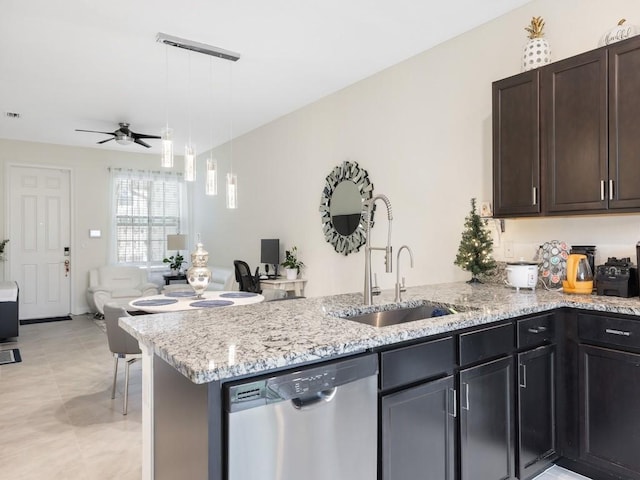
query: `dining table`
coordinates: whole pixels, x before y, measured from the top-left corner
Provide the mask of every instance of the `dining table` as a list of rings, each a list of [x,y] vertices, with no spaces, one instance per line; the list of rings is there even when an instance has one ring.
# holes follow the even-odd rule
[[[161,313],[208,308],[213,308],[226,307],[259,303],[265,300],[264,296],[253,292],[233,291],[206,291],[202,294],[202,298],[197,298],[195,292],[184,290],[168,291],[161,294],[136,298],[129,302],[129,309],[141,311],[148,313]]]

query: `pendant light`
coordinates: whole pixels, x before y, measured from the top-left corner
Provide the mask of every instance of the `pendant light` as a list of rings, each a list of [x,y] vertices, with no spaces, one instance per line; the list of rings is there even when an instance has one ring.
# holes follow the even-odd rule
[[[162,143],[161,160],[161,166],[165,168],[173,168],[174,163],[173,144],[173,129],[169,128],[168,116],[169,106],[169,77],[168,54],[168,46],[165,44],[165,55],[166,85],[166,95],[165,99],[166,105],[166,124],[161,134]]]
[[[230,78],[229,82],[230,86],[229,104],[230,104],[229,112],[230,124],[229,128],[230,136],[229,144],[230,170],[226,177],[226,207],[229,209],[238,209],[238,200],[237,196],[238,192],[237,183],[237,175],[233,173],[233,75],[232,64],[230,67]]]
[[[217,195],[217,162],[214,156],[214,148],[215,144],[214,133],[214,99],[213,64],[213,59],[210,59],[210,72],[211,94],[211,147],[208,159],[207,157],[206,170],[205,195],[213,196]]]
[[[192,142],[192,123],[191,100],[191,52],[188,53],[188,83],[187,87],[188,93],[188,111],[189,133],[188,142],[185,146],[184,165],[184,177],[185,181],[194,182],[196,179],[196,151],[195,146]]]

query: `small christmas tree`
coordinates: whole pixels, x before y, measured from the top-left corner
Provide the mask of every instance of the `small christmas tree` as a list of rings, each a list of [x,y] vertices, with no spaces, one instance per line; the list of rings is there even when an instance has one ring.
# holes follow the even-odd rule
[[[488,272],[492,270],[496,267],[496,262],[492,257],[493,241],[489,232],[485,227],[483,221],[476,211],[476,199],[472,197],[470,214],[466,217],[464,226],[465,226],[456,258],[454,264],[472,273],[472,279],[467,283],[477,283],[481,281],[476,277],[480,274]]]

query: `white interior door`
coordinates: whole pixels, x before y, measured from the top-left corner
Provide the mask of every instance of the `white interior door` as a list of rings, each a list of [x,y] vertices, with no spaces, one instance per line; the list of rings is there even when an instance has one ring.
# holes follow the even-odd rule
[[[65,316],[70,313],[70,188],[69,171],[50,168],[11,166],[9,178],[9,195],[10,221],[9,230],[11,245],[9,260],[10,279],[17,281],[20,288],[19,319],[32,319]]]

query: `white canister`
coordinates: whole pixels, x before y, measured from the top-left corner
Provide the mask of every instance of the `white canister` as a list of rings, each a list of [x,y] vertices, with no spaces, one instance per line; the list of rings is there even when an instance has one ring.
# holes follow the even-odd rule
[[[507,277],[506,284],[515,288],[517,292],[521,288],[530,288],[535,291],[538,279],[538,264],[535,262],[519,261],[517,262],[507,263],[507,269],[506,267]]]

